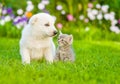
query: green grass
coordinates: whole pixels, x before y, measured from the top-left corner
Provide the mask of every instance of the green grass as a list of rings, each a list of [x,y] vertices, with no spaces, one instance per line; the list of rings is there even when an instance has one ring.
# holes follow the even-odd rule
[[[75,40],[73,46],[76,53],[76,59],[75,63],[67,63],[57,62],[59,63],[48,64],[44,61],[42,62],[38,62],[34,61],[29,65],[22,65],[21,63],[21,59],[19,53],[19,46],[18,44],[19,40],[17,39],[4,38],[0,38],[0,84],[119,84],[120,82],[120,42],[104,41],[91,41],[79,40]]]

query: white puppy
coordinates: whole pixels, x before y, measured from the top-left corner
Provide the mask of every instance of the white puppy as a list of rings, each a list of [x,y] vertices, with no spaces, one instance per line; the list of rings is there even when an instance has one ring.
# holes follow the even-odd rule
[[[55,53],[55,46],[52,40],[52,37],[57,34],[57,31],[54,26],[55,18],[54,18],[48,14],[44,13],[39,13],[37,14],[32,16],[29,21],[28,25],[24,28],[22,32],[22,36],[20,40],[20,52],[23,64],[24,63],[30,63],[31,60],[34,59],[38,60],[42,58],[44,56],[47,61],[49,62],[53,62],[54,57]]]

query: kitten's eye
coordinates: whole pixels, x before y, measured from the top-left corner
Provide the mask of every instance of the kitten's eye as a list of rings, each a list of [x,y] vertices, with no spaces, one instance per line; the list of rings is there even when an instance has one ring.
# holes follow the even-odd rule
[[[51,25],[48,23],[46,23],[45,26],[47,26],[47,27]]]
[[[63,39],[60,41],[65,41]]]

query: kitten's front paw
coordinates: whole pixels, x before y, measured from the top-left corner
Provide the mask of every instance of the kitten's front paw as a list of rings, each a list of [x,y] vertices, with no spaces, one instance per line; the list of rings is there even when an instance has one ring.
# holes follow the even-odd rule
[[[63,60],[64,62],[69,61],[71,60],[67,57],[66,56]]]

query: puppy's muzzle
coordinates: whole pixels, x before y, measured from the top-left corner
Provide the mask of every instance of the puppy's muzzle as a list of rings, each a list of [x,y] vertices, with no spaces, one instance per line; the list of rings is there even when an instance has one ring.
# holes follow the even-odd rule
[[[56,31],[54,31],[53,34],[55,35],[59,32]]]

